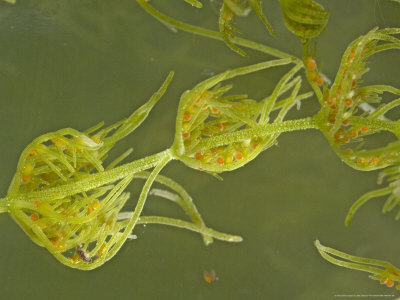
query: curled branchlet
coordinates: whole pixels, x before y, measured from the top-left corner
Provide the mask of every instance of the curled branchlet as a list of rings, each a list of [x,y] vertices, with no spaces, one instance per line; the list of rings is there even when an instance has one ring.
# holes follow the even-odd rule
[[[235,16],[247,16],[252,9],[259,19],[263,22],[270,34],[274,34],[272,28],[262,11],[261,0],[249,0],[248,4],[244,1],[242,1],[246,3],[240,3],[240,1],[230,0],[224,0],[221,7],[220,11],[219,22],[219,29],[223,36],[225,43],[234,51],[243,56],[246,56],[246,52],[234,44],[233,39],[235,33],[240,33],[240,31],[232,25]]]
[[[350,208],[345,222],[346,226],[349,225],[356,211],[363,205],[370,200],[376,198],[386,197],[386,200],[383,206],[382,210],[383,214],[389,212],[400,206],[400,166],[393,166],[385,169],[379,173],[378,179],[378,183],[381,184],[385,178],[387,181],[387,186],[382,188],[376,189],[366,193],[357,200]],[[400,219],[400,209],[395,216],[396,221]]]
[[[400,105],[400,98],[386,104],[382,99],[382,93],[389,93],[400,96],[400,89],[386,85],[377,85],[361,86],[362,76],[370,70],[367,66],[369,57],[384,50],[400,49],[400,40],[393,35],[400,34],[400,29],[381,29],[374,29],[354,41],[349,45],[344,54],[334,82],[330,88],[326,86],[323,96],[323,107],[318,117],[320,122],[322,131],[328,139],[331,145],[341,159],[355,169],[366,170],[379,169],[393,164],[399,161],[398,151],[399,143],[397,139],[400,135],[400,127],[397,121],[386,118],[385,114]],[[366,147],[367,139],[382,131],[387,131],[393,134],[395,141],[384,146],[373,149]]]
[[[350,269],[366,272],[372,274],[368,277],[374,280],[378,280],[381,284],[385,284],[386,286],[391,287],[395,286],[396,281],[397,282],[396,289],[400,290],[400,269],[385,261],[354,256],[322,245],[317,239],[315,245],[318,251],[323,258],[332,263],[336,265]]]
[[[236,169],[252,160],[262,151],[275,144],[280,132],[278,128],[290,108],[312,94],[298,95],[301,82],[300,77],[294,77],[295,73],[302,67],[299,63],[293,69],[283,76],[276,86],[272,94],[260,102],[248,99],[246,95],[224,95],[227,91],[231,89],[232,85],[220,86],[221,81],[240,75],[271,67],[291,63],[291,59],[281,59],[258,64],[251,66],[227,71],[200,83],[191,90],[184,93],[181,98],[178,111],[175,140],[172,148],[175,152],[176,157],[191,167],[210,172],[221,172]],[[290,90],[290,95],[285,99],[278,102],[278,97]],[[280,111],[273,121],[270,120],[270,113],[275,110]],[[267,131],[263,130],[269,125],[276,130]]]

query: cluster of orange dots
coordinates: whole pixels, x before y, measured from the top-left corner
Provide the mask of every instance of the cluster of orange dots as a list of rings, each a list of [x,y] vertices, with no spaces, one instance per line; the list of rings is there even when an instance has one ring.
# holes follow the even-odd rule
[[[392,157],[395,156],[397,156],[397,153],[386,153],[386,154],[378,156],[366,157],[353,157],[353,158],[357,164],[361,166],[370,165],[374,165],[381,161],[385,162],[386,161]],[[345,150],[348,154],[352,154],[353,152],[353,150],[349,148]]]
[[[327,99],[325,101],[329,108],[329,115],[328,119],[330,123],[335,123],[338,112],[339,100],[336,98],[341,98],[342,90],[342,83],[340,83],[336,91],[336,96],[329,97],[329,93],[325,95]],[[347,111],[354,107],[354,103],[358,101],[361,97],[361,95],[357,95],[354,90],[357,85],[356,77],[357,78],[356,74],[352,73],[350,79],[348,75],[345,80],[351,79],[351,91],[344,98],[344,104]],[[343,139],[337,139],[336,137],[341,133],[336,133],[335,139],[340,145],[347,142],[353,138],[357,137],[360,129],[362,133],[368,131],[368,128],[364,126],[357,130],[353,130]],[[348,57],[346,63],[346,67],[343,73],[343,79],[347,75],[348,69],[354,58],[355,54],[355,50],[354,48]],[[342,125],[347,126],[349,123],[347,119],[342,120]]]
[[[195,114],[196,110],[201,109],[202,111],[206,111],[209,110],[209,112],[213,114],[217,114],[219,113],[219,109],[215,107],[211,107],[205,104],[201,104],[204,102],[203,99],[212,95],[209,91],[204,91],[200,96],[195,98],[192,105],[189,105],[186,110],[183,114],[182,119],[183,117],[182,130],[182,137],[184,140],[185,147],[190,145],[190,141],[189,139],[191,136],[190,132],[194,129],[190,128],[191,120],[193,123],[193,117]],[[196,139],[201,139],[201,136]]]
[[[336,97],[331,97],[333,98],[328,98],[325,102],[329,107],[330,108],[329,115],[329,122],[331,123],[335,123],[336,119],[336,116],[338,112],[338,101]],[[349,98],[345,100],[345,107],[348,109],[352,108],[354,104],[354,100],[351,98]],[[347,121],[346,119],[341,122],[346,126],[348,124],[348,120]],[[337,93],[338,95],[341,93],[341,89],[339,88],[338,87]],[[358,97],[360,96],[355,96]]]
[[[369,128],[368,126],[363,126],[359,128],[354,128],[347,130],[341,127],[333,134],[334,141],[338,144],[345,144],[358,137],[360,133],[364,134],[368,132]],[[348,120],[344,120],[342,123],[345,127],[349,124]]]
[[[194,155],[194,159],[207,163],[215,163],[218,165],[223,165],[231,163],[234,161],[240,161],[247,156],[250,151],[258,150],[259,145],[257,141],[252,143],[245,148],[238,146],[234,148],[237,150],[233,151],[227,150],[227,148],[225,147],[213,148],[209,150],[204,153],[200,152],[196,152]]]
[[[394,158],[398,157],[399,154],[396,152],[393,152],[389,153],[383,154],[379,156],[367,157],[360,157],[356,158],[356,161],[358,165],[371,165],[378,164],[376,163],[383,161],[381,162],[385,163],[393,159]]]
[[[35,163],[34,159],[38,157],[40,153],[44,153],[42,152],[48,148],[45,144],[39,144],[36,149],[33,149],[28,153],[27,158],[27,162],[23,168],[23,170],[21,176],[21,183],[24,184],[31,182],[32,178],[32,171],[33,171],[35,167]],[[68,145],[66,141],[60,138],[53,138],[50,140],[52,144],[59,148],[63,151],[67,149],[67,150],[72,151],[68,146]],[[79,147],[77,147],[78,152],[79,151]],[[82,146],[81,148],[80,146],[81,150],[83,150]]]
[[[68,234],[65,231],[61,230],[59,224],[55,224],[51,225],[46,220],[41,218],[40,213],[35,212],[30,215],[31,222],[32,221],[42,229],[49,228],[50,231],[55,234],[49,238],[49,240],[53,246],[57,248],[62,250],[66,245],[60,241]],[[88,215],[89,215],[100,207],[100,203],[96,198],[92,203],[88,205],[87,210]],[[41,206],[41,209],[53,210],[53,207],[47,203],[43,203],[39,200],[35,200],[33,204],[37,207]],[[108,220],[106,223],[107,225],[111,225],[113,220]],[[77,214],[75,213],[69,215],[74,216]],[[65,214],[65,210],[60,213]]]
[[[34,168],[35,168],[35,164],[32,162],[27,162],[23,168],[23,169],[21,177],[21,182],[22,184],[26,184],[30,182],[31,178],[31,174]],[[34,156],[36,157],[38,156],[38,152],[36,150],[32,150],[28,153],[27,160],[31,160],[29,159]]]
[[[316,62],[312,57],[308,57],[306,61],[306,67],[311,73],[311,78],[315,81],[317,85],[322,86],[324,82],[324,80],[322,76],[319,73]]]
[[[341,125],[342,125],[333,135],[334,139],[337,144],[345,144],[351,141],[356,138],[361,134],[366,134],[369,130],[368,126],[355,127],[351,127],[347,129],[345,127],[349,125],[349,121],[347,118],[342,120]],[[326,104],[328,105],[329,109],[329,113],[328,120],[331,124],[335,124],[337,119],[338,109],[338,105],[339,105],[337,97],[331,97],[326,100]],[[346,108],[348,109],[352,108],[354,104],[354,100],[350,98],[347,98],[344,103]],[[339,86],[337,93],[340,94],[341,90]],[[360,96],[356,96],[357,98]]]
[[[356,160],[358,165],[360,165],[375,164],[379,162],[380,158],[376,156],[369,158],[360,157],[356,158],[358,159]]]

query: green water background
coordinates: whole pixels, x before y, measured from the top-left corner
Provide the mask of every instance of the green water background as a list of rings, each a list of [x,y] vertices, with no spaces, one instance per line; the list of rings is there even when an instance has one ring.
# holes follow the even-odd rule
[[[281,135],[278,146],[271,148],[245,167],[223,175],[222,183],[209,175],[188,168],[178,162],[170,163],[162,173],[173,178],[188,190],[207,224],[214,229],[242,235],[243,243],[233,244],[217,241],[209,247],[204,246],[198,234],[159,225],[139,226],[135,229],[138,239],[125,244],[115,258],[94,271],[84,272],[67,268],[54,259],[46,250],[35,245],[5,213],[0,216],[0,299],[308,299],[333,299],[340,294],[362,294],[395,295],[399,293],[367,278],[367,274],[340,268],[324,261],[313,246],[313,241],[318,238],[325,244],[356,255],[388,260],[399,266],[400,241],[398,227],[393,214],[381,215],[382,201],[375,200],[361,209],[348,229],[344,225],[344,219],[349,207],[358,197],[376,186],[376,172],[363,173],[352,170],[338,159],[318,131]],[[180,94],[211,75],[226,69],[263,61],[271,57],[249,50],[250,57],[243,58],[230,51],[223,43],[181,32],[174,33],[144,12],[134,1],[87,1],[19,0],[15,6],[0,2],[0,167],[0,192],[5,195],[21,152],[31,140],[43,133],[66,127],[84,130],[102,120],[109,124],[122,118],[141,105],[159,86],[170,70],[177,71],[172,85],[143,125],[116,147],[114,156],[130,147],[134,148],[131,160],[164,150],[172,143],[176,110]],[[352,40],[376,26],[400,26],[400,4],[391,1],[355,0],[320,1],[331,13],[327,29],[318,39],[318,56],[328,77],[334,78],[343,51]],[[261,23],[252,15],[237,22],[246,37],[300,56],[300,42],[287,31],[283,24],[278,1],[263,1],[264,11],[275,29],[276,37],[269,36]],[[170,1],[150,1],[160,10],[194,24],[216,29],[219,3],[204,1],[204,9],[198,10],[180,0]],[[370,66],[372,70],[365,78],[366,83],[384,83],[400,87],[400,53],[393,51],[375,56]],[[261,72],[234,80],[235,90],[259,99],[270,92],[286,68]],[[185,217],[173,204],[150,196],[143,213]],[[288,116],[294,118],[311,115],[319,110],[314,98],[304,103],[300,111],[294,111]],[[219,280],[208,285],[202,278],[203,270],[215,269]],[[133,195],[126,207],[132,210],[140,187],[139,182],[127,188]]]

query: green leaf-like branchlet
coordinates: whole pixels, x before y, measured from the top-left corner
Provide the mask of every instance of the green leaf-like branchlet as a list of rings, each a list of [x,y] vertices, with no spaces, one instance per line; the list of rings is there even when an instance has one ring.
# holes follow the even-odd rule
[[[389,287],[393,287],[397,281],[396,289],[400,290],[400,269],[385,261],[354,256],[334,249],[329,247],[324,246],[316,239],[315,244],[318,251],[323,258],[333,264],[350,269],[366,272],[372,274],[368,277],[374,280],[378,280],[381,284],[385,284]]]

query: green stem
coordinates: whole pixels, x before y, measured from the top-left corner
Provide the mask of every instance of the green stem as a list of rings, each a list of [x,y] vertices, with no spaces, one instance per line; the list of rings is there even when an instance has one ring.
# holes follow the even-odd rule
[[[367,126],[368,126],[374,129],[383,130],[391,132],[396,135],[398,134],[400,128],[399,123],[389,120],[374,119],[370,117],[367,118],[363,117],[356,116],[352,116],[348,119],[352,125]]]
[[[317,98],[321,106],[323,106],[323,95],[320,88],[316,83],[314,79],[312,78],[311,73],[306,66],[305,70],[306,70],[305,74],[308,82],[314,91]],[[309,52],[310,45],[310,41],[308,38],[302,45],[302,51],[303,65],[307,60],[310,55]]]
[[[9,195],[5,198],[11,206],[13,201],[23,200],[26,201],[34,201],[35,199],[39,199],[43,202],[54,199],[59,199],[78,193],[86,191],[114,182],[131,174],[146,170],[156,166],[167,157],[167,158],[171,159],[171,154],[169,149],[159,153],[134,161],[107,171],[95,173],[74,182],[40,191],[33,191],[28,193],[13,195]]]
[[[8,209],[7,198],[1,198],[0,201],[0,213],[7,212],[8,212]]]
[[[182,30],[188,32],[214,39],[224,41],[224,37],[222,33],[215,31],[206,29],[188,24],[178,21],[164,14],[157,10],[153,7],[145,0],[137,0],[137,3],[145,10],[154,17],[162,23],[169,27],[177,28]],[[298,62],[302,60],[294,56],[270,47],[238,37],[233,37],[229,40],[237,45],[241,46],[264,53],[265,53],[278,58],[291,58]]]
[[[200,141],[196,147],[200,149],[203,148],[208,149],[218,147],[223,145],[241,141],[249,139],[254,138],[264,137],[269,135],[300,130],[313,129],[318,129],[317,122],[311,117],[295,120],[290,120],[282,122],[276,123],[272,123],[258,126],[254,128],[250,128],[237,131],[230,133],[222,134],[214,137],[203,139]]]

